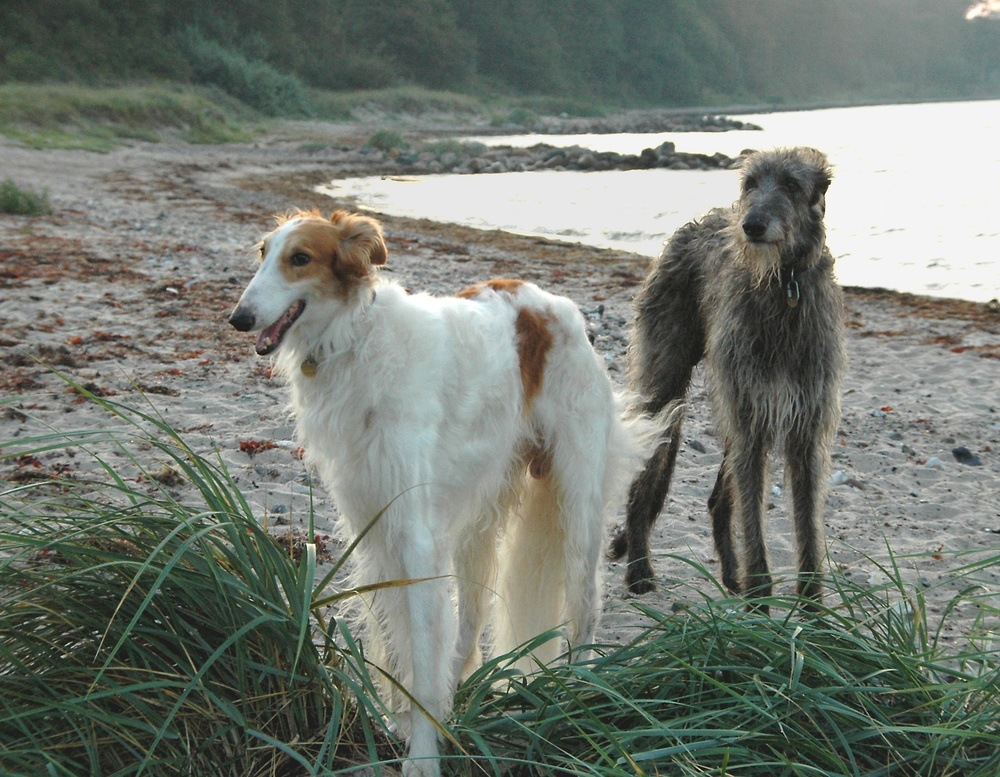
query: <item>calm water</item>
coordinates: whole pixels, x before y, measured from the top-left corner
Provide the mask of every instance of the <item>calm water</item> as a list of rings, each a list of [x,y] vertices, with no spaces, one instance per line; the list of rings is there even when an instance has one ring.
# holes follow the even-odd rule
[[[687,133],[491,137],[476,139],[489,144],[530,145],[539,142],[633,153],[671,139],[681,151],[737,155],[742,149],[789,145],[812,145],[828,153],[836,175],[828,196],[827,233],[841,283],[984,301],[1000,297],[1000,101],[978,102],[848,108],[739,116],[763,127],[763,132]],[[736,172],[648,170],[598,173],[550,172],[337,180],[323,190],[354,199],[358,206],[368,210],[556,238],[656,255],[666,237],[692,217],[735,199],[738,186]]]

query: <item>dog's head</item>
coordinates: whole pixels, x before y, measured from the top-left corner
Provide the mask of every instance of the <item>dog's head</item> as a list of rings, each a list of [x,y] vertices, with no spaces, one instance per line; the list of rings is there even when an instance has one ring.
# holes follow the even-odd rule
[[[741,185],[734,236],[742,245],[744,256],[758,266],[759,272],[777,271],[782,264],[794,263],[810,252],[820,248],[825,240],[823,221],[825,214],[825,196],[832,179],[832,171],[826,156],[815,148],[797,147],[757,152],[747,157],[741,169]]]
[[[262,330],[255,345],[258,354],[265,355],[276,350],[293,327],[311,324],[324,326],[342,309],[371,299],[370,291],[376,279],[376,266],[385,264],[387,253],[380,226],[374,219],[337,210],[328,219],[316,211],[298,211],[277,218],[278,227],[263,237],[259,245],[260,261],[257,271],[229,318],[230,324],[240,331]]]

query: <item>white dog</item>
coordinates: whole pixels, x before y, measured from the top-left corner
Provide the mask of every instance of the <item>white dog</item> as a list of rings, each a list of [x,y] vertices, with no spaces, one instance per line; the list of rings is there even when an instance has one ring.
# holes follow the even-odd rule
[[[328,219],[313,211],[284,216],[260,244],[261,265],[229,319],[239,331],[262,330],[255,344],[258,355],[276,353],[276,370],[288,381],[305,459],[332,492],[355,537],[384,509],[383,514],[359,545],[355,567],[358,585],[415,580],[378,589],[364,602],[369,657],[407,692],[388,684],[396,708],[402,713],[410,701],[408,774],[439,775],[437,724],[449,711],[455,685],[481,663],[479,642],[495,592],[491,636],[498,655],[545,631],[561,627],[570,650],[591,643],[599,614],[599,563],[608,511],[647,452],[637,450],[641,422],[622,423],[605,368],[589,343],[583,319],[573,302],[517,280],[494,280],[471,287],[448,299],[415,294],[378,277],[387,252],[377,221],[338,210]],[[561,645],[553,639],[533,654],[540,663],[555,659]]]

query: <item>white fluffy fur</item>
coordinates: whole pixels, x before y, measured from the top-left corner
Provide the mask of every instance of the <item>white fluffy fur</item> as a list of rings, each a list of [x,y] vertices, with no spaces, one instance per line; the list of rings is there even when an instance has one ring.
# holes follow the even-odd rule
[[[407,690],[403,694],[386,684],[397,710],[404,713],[411,697],[426,713],[400,717],[410,739],[407,773],[439,774],[436,720],[447,716],[455,686],[481,663],[480,638],[489,620],[493,653],[503,653],[547,630],[560,628],[570,650],[591,643],[599,615],[599,563],[609,510],[648,451],[638,451],[641,421],[623,423],[605,369],[588,341],[583,318],[572,301],[527,284],[483,285],[460,299],[408,293],[397,284],[381,280],[369,263],[355,282],[331,295],[317,272],[301,279],[284,264],[302,225],[319,214],[299,214],[265,237],[262,264],[233,315],[240,329],[267,327],[300,298],[307,308],[284,337],[277,352],[276,370],[286,378],[306,460],[334,495],[351,535],[356,535],[381,511],[385,512],[359,546],[353,574],[359,587],[392,581],[422,581],[379,589],[366,597],[363,616],[368,657]],[[542,316],[551,339],[537,395],[525,397],[515,320],[524,308]],[[377,224],[363,217],[333,214],[346,251],[364,225],[376,231],[382,260],[385,250]],[[534,651],[535,661],[550,662],[562,651],[555,638]],[[544,472],[528,473],[535,452],[544,452]],[[315,376],[303,374],[302,362],[316,363]]]

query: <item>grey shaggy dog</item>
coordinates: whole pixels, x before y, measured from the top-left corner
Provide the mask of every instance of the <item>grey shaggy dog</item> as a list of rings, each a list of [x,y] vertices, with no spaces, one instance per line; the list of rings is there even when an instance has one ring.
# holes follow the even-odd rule
[[[732,207],[715,209],[680,228],[664,247],[636,300],[630,355],[631,385],[643,398],[646,412],[655,413],[686,395],[694,367],[704,358],[717,430],[725,451],[708,507],[724,585],[733,592],[766,598],[772,591],[763,524],[768,452],[782,443],[792,495],[799,570],[798,592],[816,601],[821,597],[820,574],[825,553],[822,514],[831,445],[840,417],[840,388],[846,361],[843,334],[843,294],[833,275],[833,259],[825,243],[825,195],[832,177],[827,158],[814,148],[793,148],[754,153],[742,165],[740,198]],[[630,487],[626,523],[613,540],[611,556],[628,558],[626,581],[633,594],[654,589],[648,537],[668,492],[679,446],[682,413],[675,413],[668,436]],[[743,552],[737,550],[732,523],[734,509],[740,520]]]

